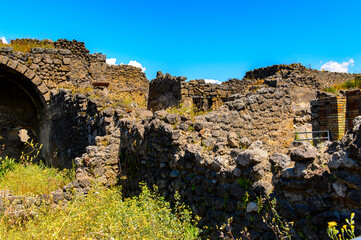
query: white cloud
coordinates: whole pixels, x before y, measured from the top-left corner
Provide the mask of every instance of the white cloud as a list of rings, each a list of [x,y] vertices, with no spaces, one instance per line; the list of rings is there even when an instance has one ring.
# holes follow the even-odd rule
[[[350,61],[340,63],[333,61],[331,61],[327,62],[321,66],[320,70],[322,70],[334,72],[342,72],[347,73],[349,68],[349,66],[354,66],[354,60],[352,59],[348,60]]]
[[[139,62],[135,61],[131,60],[133,61],[129,61],[128,65],[130,65],[141,69],[143,73],[144,72],[146,71],[146,68],[142,66]],[[106,63],[110,65],[117,65],[116,62],[116,58],[108,58],[110,59],[106,59]],[[123,61],[122,63],[119,65],[123,65]]]
[[[142,67],[142,65],[136,61],[132,61],[134,60],[130,61],[129,61],[128,65],[135,66],[133,67],[141,68],[142,72],[145,72],[146,70],[146,68],[144,67]]]
[[[207,83],[217,84],[221,84],[221,82],[217,80],[211,79],[205,79],[203,80]]]
[[[3,35],[0,39],[2,42],[2,43],[7,44],[8,44],[8,43]]]
[[[109,58],[111,59],[106,59],[106,63],[110,65],[116,65],[116,58]]]

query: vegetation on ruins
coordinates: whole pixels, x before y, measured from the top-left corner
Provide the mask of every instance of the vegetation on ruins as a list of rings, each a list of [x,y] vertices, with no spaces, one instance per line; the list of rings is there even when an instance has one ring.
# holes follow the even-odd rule
[[[10,44],[5,44],[0,41],[0,47],[11,47],[14,49],[12,50],[23,52],[30,52],[32,48],[38,47],[45,48],[55,48],[53,42],[50,40],[46,40],[28,39],[16,39],[10,41]]]
[[[32,141],[26,143],[26,147],[18,161],[7,156],[5,157],[0,157],[0,190],[7,190],[14,195],[29,195],[48,194],[51,192],[63,187],[75,178],[74,170],[65,169],[61,171],[55,168],[47,168],[43,162],[37,160],[41,147],[41,145],[37,144]]]
[[[343,83],[339,84],[334,84],[334,85],[330,87],[326,87],[324,90],[324,91],[332,93],[334,93],[334,94],[341,90],[356,89],[360,89],[361,87],[361,76],[355,76],[355,78],[351,80],[348,80]]]
[[[175,195],[176,202],[173,208],[155,191],[151,191],[145,184],[141,184],[141,193],[137,196],[130,198],[122,198],[121,189],[116,187],[110,189],[94,184],[86,196],[75,191],[71,201],[60,202],[55,205],[46,201],[39,205],[36,201],[25,205],[19,209],[17,202],[5,197],[3,207],[0,213],[0,239],[7,239],[92,239],[197,239],[201,231],[196,227],[197,219],[192,216],[192,212],[184,204],[180,203],[179,193]],[[43,164],[35,164],[36,157],[25,157],[28,161],[18,162],[8,157],[0,158],[0,190],[8,189],[14,195],[24,194],[33,196],[50,192],[62,187],[72,179],[70,170],[60,171],[56,169],[47,167]]]
[[[167,112],[172,113],[176,113],[180,115],[183,115],[191,117],[191,119],[194,119],[195,116],[204,115],[208,113],[210,111],[203,111],[198,109],[194,104],[190,105],[184,104],[185,103],[180,103],[180,104],[167,109]]]
[[[340,229],[339,231],[337,228],[337,223],[333,221],[328,223],[328,227],[327,232],[329,237],[334,240],[344,240],[353,239],[356,237],[355,234],[354,230],[355,228],[355,220],[354,222],[355,213],[351,213],[350,219],[346,219],[346,223],[348,224],[344,224]]]
[[[11,164],[11,170],[4,174],[0,179],[0,190],[9,190],[12,194],[17,195],[29,195],[48,194],[52,191],[54,191],[66,185],[71,180],[70,176],[73,175],[70,170],[66,170],[60,171],[54,168],[47,168],[43,163],[37,164],[24,165],[22,164],[13,162],[13,159],[9,158],[4,158],[6,159],[2,159],[9,167]]]
[[[45,204],[38,208],[31,206],[25,211],[33,212],[32,216],[25,219],[11,212],[11,208],[2,215],[0,223],[0,238],[15,239],[37,239],[41,238],[50,239],[156,239],[197,239],[199,231],[192,219],[190,211],[182,205],[177,205],[174,212],[166,201],[156,193],[152,192],[143,184],[141,195],[131,198],[123,199],[120,193],[120,189],[115,188],[109,189],[98,186],[94,186],[86,196],[77,195],[70,201],[66,205],[60,204],[53,206]]]

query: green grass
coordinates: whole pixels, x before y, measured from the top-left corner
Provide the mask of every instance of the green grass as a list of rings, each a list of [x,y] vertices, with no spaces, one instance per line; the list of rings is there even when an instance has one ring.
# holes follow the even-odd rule
[[[76,193],[71,201],[57,205],[44,202],[39,206],[34,203],[27,203],[20,208],[15,204],[5,199],[5,211],[0,210],[0,239],[173,239],[184,239],[188,240],[199,239],[200,230],[196,226],[198,218],[193,218],[192,213],[186,205],[180,203],[179,193],[175,195],[176,202],[173,208],[157,193],[148,189],[143,183],[141,195],[130,198],[123,198],[120,188],[107,188],[95,185],[86,196]],[[11,191],[13,195],[39,195],[49,193],[62,187],[71,181],[74,171],[67,170],[61,171],[54,168],[49,168],[42,164],[34,164],[35,157],[29,157],[30,155],[23,154],[21,163],[17,163],[13,158],[0,158],[0,190],[7,189]],[[35,150],[34,144],[30,144]]]
[[[110,189],[99,187],[95,187],[90,191],[86,197],[82,196],[78,196],[66,205],[66,207],[59,205],[55,208],[50,205],[44,205],[38,209],[28,209],[34,212],[33,217],[26,220],[18,219],[10,214],[0,217],[0,239],[198,239],[199,231],[192,220],[190,211],[183,205],[177,205],[174,211],[164,199],[143,185],[141,194],[136,197],[123,199],[118,188]]]
[[[30,195],[47,194],[53,191],[63,187],[71,181],[70,175],[70,170],[59,171],[58,169],[52,168],[48,168],[41,164],[33,164],[25,165],[17,163],[13,163],[11,166],[11,171],[7,171],[0,179],[0,189],[3,190],[5,189],[10,190],[13,195]],[[7,161],[3,161],[2,165],[7,163]]]

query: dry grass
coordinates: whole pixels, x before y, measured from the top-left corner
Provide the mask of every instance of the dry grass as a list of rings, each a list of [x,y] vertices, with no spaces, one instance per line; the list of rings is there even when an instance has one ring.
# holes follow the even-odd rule
[[[9,45],[0,42],[0,47],[13,47],[14,52],[15,51],[26,52],[30,52],[32,48],[38,47],[45,48],[55,48],[53,42],[49,40],[45,40],[29,39],[17,39],[15,40],[11,40]]]

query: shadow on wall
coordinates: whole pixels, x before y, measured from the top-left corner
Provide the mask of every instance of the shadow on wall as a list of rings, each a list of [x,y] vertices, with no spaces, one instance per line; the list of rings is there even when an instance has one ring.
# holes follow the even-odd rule
[[[27,136],[40,143],[43,144],[42,155],[45,159],[49,154],[48,142],[49,134],[49,127],[47,123],[48,115],[46,103],[42,95],[35,85],[27,78],[23,75],[3,65],[0,65],[0,146],[4,147],[3,155],[8,155],[12,157],[19,157],[24,147],[24,142]]]
[[[76,94],[75,96],[68,90],[61,90],[57,93],[52,95],[50,100],[49,109],[51,117],[49,123],[51,126],[51,132],[49,141],[51,146],[51,165],[55,167],[66,168],[71,168],[73,165],[73,160],[86,152],[86,147],[90,145],[95,145],[95,136],[103,136],[105,132],[103,127],[104,123],[102,119],[95,103],[88,100],[85,96]]]

